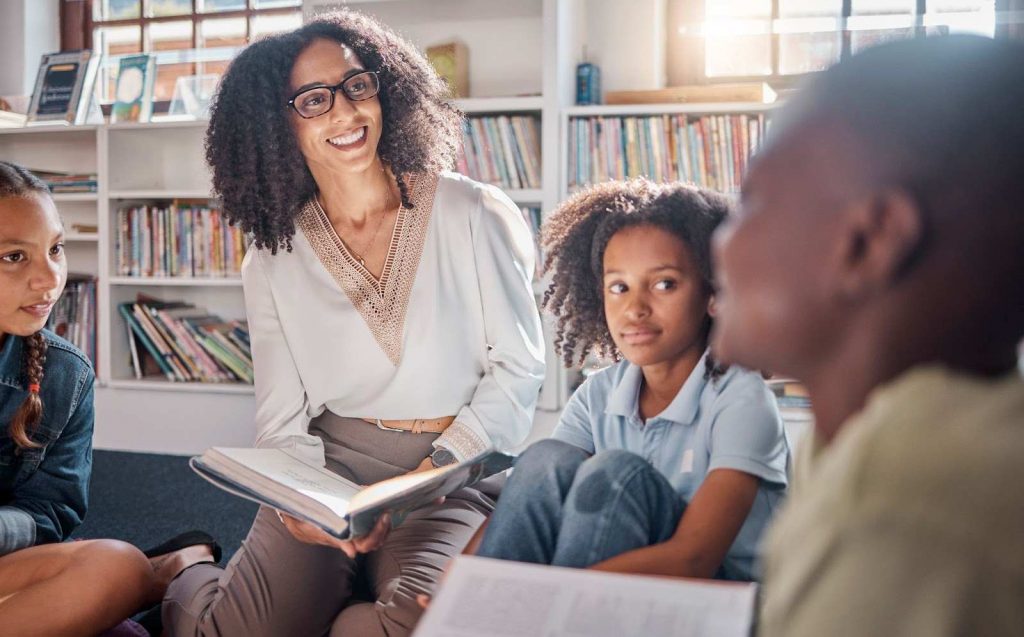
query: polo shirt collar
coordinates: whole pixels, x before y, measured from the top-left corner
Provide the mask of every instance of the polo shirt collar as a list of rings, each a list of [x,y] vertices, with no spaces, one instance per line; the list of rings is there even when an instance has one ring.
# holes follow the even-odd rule
[[[625,362],[626,367],[619,381],[610,393],[605,411],[609,415],[621,416],[627,418],[638,416],[639,393],[643,377],[641,367]]]
[[[700,399],[707,382],[705,377],[706,361],[709,354],[706,350],[672,402],[656,417],[677,423],[691,424],[696,417],[699,407]],[[605,411],[609,415],[614,415],[629,418],[639,415],[639,393],[643,377],[641,368],[626,361],[626,368],[617,384],[610,393]]]

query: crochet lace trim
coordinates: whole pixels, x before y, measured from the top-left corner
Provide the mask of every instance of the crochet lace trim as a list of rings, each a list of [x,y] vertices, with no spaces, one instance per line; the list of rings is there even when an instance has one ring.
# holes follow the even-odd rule
[[[379,281],[350,253],[334,229],[315,197],[305,204],[298,217],[297,224],[306,237],[318,259],[360,313],[381,348],[393,365],[399,366],[403,345],[404,322],[409,299],[423,251],[438,180],[437,175],[415,178],[410,181],[412,207],[399,210],[386,261]]]

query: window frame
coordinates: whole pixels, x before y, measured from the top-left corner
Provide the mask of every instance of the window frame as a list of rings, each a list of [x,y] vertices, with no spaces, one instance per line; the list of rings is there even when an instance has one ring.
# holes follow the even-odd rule
[[[705,58],[701,66],[705,82],[712,83],[764,82],[783,89],[794,87],[815,72],[787,74],[779,73],[780,55],[780,34],[773,30],[770,34],[770,61],[771,73],[766,75],[708,75],[706,58],[708,43],[704,42],[701,48]],[[844,60],[852,55],[852,32],[848,27],[848,22],[851,17],[857,17],[852,14],[854,0],[842,0],[840,15],[836,16],[838,24],[837,32],[840,39],[840,49],[838,61]],[[914,11],[910,15],[913,21],[914,38],[924,37],[927,33],[925,22],[928,0],[914,0]],[[995,0],[995,9],[997,17],[996,33],[998,38],[1000,32],[998,18],[1001,12],[1007,11],[1012,0]],[[768,19],[773,26],[780,18],[780,0],[771,0],[771,13]]]

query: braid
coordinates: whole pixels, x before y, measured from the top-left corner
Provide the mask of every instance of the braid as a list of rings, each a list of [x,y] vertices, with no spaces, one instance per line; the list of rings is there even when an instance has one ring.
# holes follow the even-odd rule
[[[42,419],[43,407],[38,388],[43,378],[47,344],[41,331],[36,333],[24,338],[24,354],[23,358],[24,370],[29,390],[29,394],[17,411],[9,426],[9,435],[19,448],[38,448],[38,444],[31,440],[29,435]]]

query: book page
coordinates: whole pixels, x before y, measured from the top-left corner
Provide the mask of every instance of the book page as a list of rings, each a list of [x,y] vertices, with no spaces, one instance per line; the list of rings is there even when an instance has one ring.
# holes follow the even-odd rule
[[[454,561],[443,583],[417,628],[413,637],[475,637],[481,635],[500,637],[619,637],[634,635],[674,637],[748,637],[753,621],[756,585],[750,584],[637,576],[527,564],[469,556],[459,556]]]
[[[326,469],[310,464],[298,455],[279,449],[214,448],[202,458],[206,463],[223,459],[228,461],[230,468],[229,478],[233,475],[238,478],[253,474],[270,480],[270,482],[259,481],[259,486],[287,499],[289,489],[325,507],[339,517],[344,517],[348,511],[350,502],[360,487]]]

